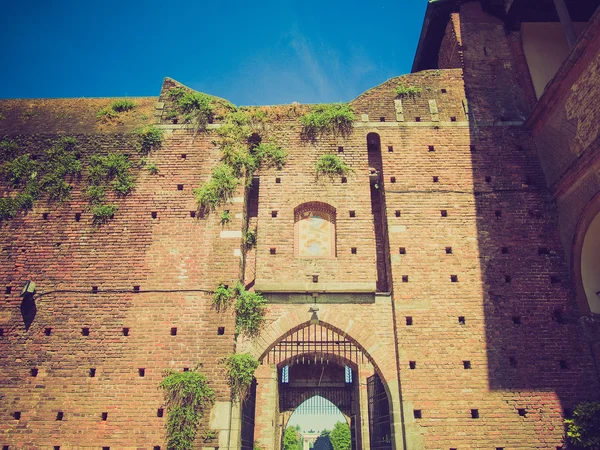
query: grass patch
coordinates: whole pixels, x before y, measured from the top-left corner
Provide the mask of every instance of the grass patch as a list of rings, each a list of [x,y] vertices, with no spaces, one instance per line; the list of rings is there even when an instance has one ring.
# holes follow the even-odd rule
[[[105,122],[110,121],[118,117],[120,113],[129,111],[135,108],[136,104],[127,99],[121,99],[113,102],[108,106],[99,110],[96,115],[96,118]]]
[[[321,155],[316,164],[317,178],[320,175],[325,175],[330,177],[339,176],[343,176],[349,174],[352,170],[338,155],[332,154],[325,154]]]
[[[324,104],[311,107],[311,111],[301,117],[300,121],[303,127],[302,136],[305,139],[313,140],[321,134],[329,132],[334,134],[338,133],[344,135],[349,134],[352,128],[352,124],[355,119],[354,113],[351,107],[346,104]]]
[[[418,95],[422,92],[422,89],[418,87],[412,86],[405,86],[401,84],[399,84],[395,89],[395,93],[397,98],[402,98],[411,97],[413,98]]]

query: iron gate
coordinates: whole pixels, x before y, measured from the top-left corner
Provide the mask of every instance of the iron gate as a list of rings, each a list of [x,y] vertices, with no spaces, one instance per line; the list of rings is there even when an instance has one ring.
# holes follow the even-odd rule
[[[241,450],[253,450],[254,446],[254,434],[255,414],[256,392],[256,379],[253,379],[248,395],[242,405],[242,409],[241,413],[242,417],[241,436]]]
[[[369,418],[370,444],[371,450],[392,450],[392,441],[390,419],[390,412],[388,398],[383,385],[379,376],[376,374],[367,379],[367,385]]]

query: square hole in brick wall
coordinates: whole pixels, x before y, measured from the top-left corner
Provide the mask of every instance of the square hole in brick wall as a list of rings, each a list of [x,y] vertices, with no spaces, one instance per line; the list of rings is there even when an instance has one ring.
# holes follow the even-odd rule
[[[91,377],[95,377],[96,373],[96,368],[90,368],[88,372],[88,376]]]
[[[269,250],[271,255],[275,255],[276,253],[276,247],[271,247]]]
[[[399,249],[399,253],[402,254],[406,254],[406,249],[404,247],[400,247]]]
[[[110,450],[110,447],[106,446],[107,447],[102,447],[102,450]]]
[[[341,183],[347,183],[347,177],[343,176],[342,178],[341,176]]]
[[[421,118],[419,117],[415,117],[415,122],[420,122],[421,120]]]
[[[458,276],[456,275],[450,275],[451,281],[451,282],[455,283],[453,282],[458,282]]]
[[[123,327],[125,328],[122,328],[122,332],[123,336],[129,336],[130,330],[131,329],[127,327]]]
[[[98,292],[98,286],[92,286],[92,289],[91,290],[93,294],[97,294]]]
[[[60,450],[60,446],[55,446],[54,445],[53,450]]]
[[[356,212],[354,210],[350,210],[352,211],[349,211],[349,216],[352,218],[356,217]]]
[[[90,332],[90,329],[87,327],[83,327],[81,330],[81,334],[84,336],[89,336]]]
[[[390,180],[391,183],[395,183],[396,181],[396,177],[391,177]]]
[[[504,277],[505,283],[511,283],[512,279],[511,275],[505,275]]]
[[[338,152],[340,153],[344,152],[344,147],[342,146],[338,146]]]
[[[33,368],[31,369],[30,370],[30,375],[33,377],[37,377],[39,370],[37,368]]]
[[[551,276],[550,278],[551,284],[556,284],[560,282],[560,278],[557,276]]]
[[[471,409],[471,418],[475,419],[478,418],[479,418],[479,413],[478,409]]]
[[[500,218],[502,215],[502,211],[500,210],[496,210],[494,214],[495,214],[495,217]]]
[[[184,189],[184,185],[182,184],[177,184],[177,190],[182,191]]]
[[[559,364],[560,369],[567,369],[569,368],[568,364],[566,360],[561,360],[560,359]]]
[[[161,450],[161,447],[159,446],[153,446],[153,450]]]
[[[520,325],[521,323],[521,317],[519,316],[514,316],[513,315],[512,320],[515,325]]]
[[[522,408],[519,408],[518,411],[519,416],[524,417],[526,417],[527,412],[526,409]]]
[[[190,211],[190,217],[195,218],[196,216],[196,211]]]
[[[2,448],[2,450],[9,450],[9,446],[7,445],[3,445]]]
[[[388,146],[388,152],[393,152],[393,146]]]
[[[407,283],[409,280],[409,279],[408,275],[402,275],[402,279],[401,277],[403,283]]]
[[[6,286],[5,290],[5,294],[11,294],[12,292],[12,286]]]
[[[385,122],[385,120],[386,122],[385,117],[380,117],[380,122]]]
[[[416,361],[409,361],[409,368],[412,370],[416,369]]]
[[[410,316],[407,316],[405,317],[406,323],[407,326],[412,326],[413,324],[413,318]]]
[[[463,368],[466,369],[471,369],[471,362],[467,360],[466,360],[464,361],[463,362]]]
[[[271,216],[272,218],[276,218],[278,215],[278,211],[271,211]]]
[[[496,450],[504,450],[504,447],[496,447]]]
[[[539,248],[538,249],[538,255],[548,255],[549,253],[549,251],[547,247],[541,247]]]
[[[485,182],[487,183],[491,183],[492,179],[491,176],[485,176]]]
[[[151,212],[151,215],[152,219],[156,219],[157,217],[157,213],[158,212],[155,211]]]
[[[275,179],[275,183],[278,184],[282,183],[281,182],[281,178],[280,177],[276,177]]]
[[[141,377],[145,377],[145,368],[139,368],[138,371],[139,376]]]
[[[428,147],[428,151],[431,152],[435,152],[435,147],[433,145],[429,145]]]
[[[457,120],[455,116],[451,116],[450,119],[451,122],[456,122]]]
[[[162,408],[158,408],[157,411],[157,417],[163,417],[164,415],[164,409]]]
[[[314,283],[318,283],[319,279],[319,275],[312,275],[312,282]]]
[[[48,327],[44,329],[44,332],[45,336],[50,336],[52,332],[52,328]]]
[[[218,327],[217,334],[220,335],[224,335],[225,331],[225,327]]]
[[[170,329],[170,333],[172,337],[173,336],[177,335],[178,329],[177,331],[177,327],[173,327]]]
[[[465,325],[466,323],[466,321],[465,316],[459,316],[458,319],[458,323],[461,325]]]
[[[563,414],[564,418],[571,418],[573,414],[573,410],[570,408],[565,407],[564,409],[563,407]]]
[[[501,253],[504,254],[508,254],[509,252],[509,248],[507,247],[501,247]]]
[[[446,247],[445,249],[445,253],[448,254],[452,254],[453,252],[452,247]]]
[[[182,154],[180,155],[181,159],[185,159],[184,160],[188,157],[187,156],[186,154]]]
[[[564,318],[562,310],[559,308],[555,308],[552,313],[551,316],[552,320],[560,324],[564,324],[568,321]]]
[[[357,254],[357,248],[355,247],[351,247],[351,254]]]
[[[139,285],[135,285],[134,287],[133,285],[133,292],[137,292],[136,293],[140,292],[140,287]]]
[[[188,372],[189,370],[189,368],[188,367],[184,367],[183,370],[183,372]]]
[[[56,419],[58,421],[62,421],[64,417],[64,412],[60,411],[61,412],[57,412]]]
[[[516,368],[518,364],[516,358],[512,356],[510,357],[509,358],[509,365],[514,368]]]
[[[49,216],[49,213],[45,212],[47,213],[42,213],[42,216],[43,220],[48,220]]]
[[[395,210],[395,217],[401,217],[401,211],[399,210]]]
[[[440,210],[441,217],[447,217],[448,215],[448,214],[447,210]]]
[[[0,328],[0,336],[4,336],[4,329],[2,328]]]
[[[102,412],[101,415],[101,419],[104,421],[106,421],[108,417],[108,413],[106,412]]]
[[[475,153],[476,151],[476,147],[477,146],[473,145],[468,146],[470,147],[470,151],[471,153]]]
[[[75,221],[78,222],[81,220],[81,213],[76,213],[75,216]]]
[[[21,416],[21,412],[20,411],[17,411],[13,412],[13,418],[16,420],[20,420]]]
[[[441,91],[441,93],[447,93],[447,90],[444,88],[442,88]]]
[[[440,182],[439,181],[439,177],[437,176],[433,176],[432,179],[434,183]]]
[[[422,410],[413,410],[413,414],[415,419],[421,419],[422,417]]]

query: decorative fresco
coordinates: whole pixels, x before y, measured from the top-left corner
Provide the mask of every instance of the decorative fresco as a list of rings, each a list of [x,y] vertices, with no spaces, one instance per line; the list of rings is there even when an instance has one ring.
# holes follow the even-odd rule
[[[311,208],[302,210],[298,215],[296,223],[298,248],[297,255],[301,257],[320,258],[325,258],[335,256],[335,218],[333,213],[322,209]]]

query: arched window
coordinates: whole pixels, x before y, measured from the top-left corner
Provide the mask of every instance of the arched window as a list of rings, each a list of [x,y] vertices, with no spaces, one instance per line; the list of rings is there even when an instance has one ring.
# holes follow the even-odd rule
[[[319,202],[309,202],[300,205],[294,209],[295,217],[294,231],[295,239],[295,255],[298,257],[309,258],[332,258],[336,256],[335,214],[335,208],[325,203]]]
[[[600,215],[599,211],[592,220],[587,229],[584,236],[581,252],[581,278],[591,313],[600,314]]]

